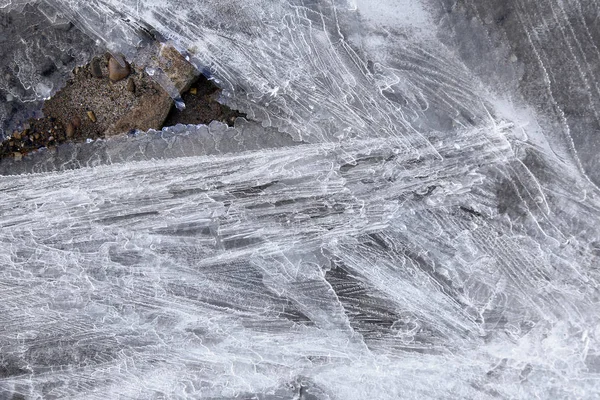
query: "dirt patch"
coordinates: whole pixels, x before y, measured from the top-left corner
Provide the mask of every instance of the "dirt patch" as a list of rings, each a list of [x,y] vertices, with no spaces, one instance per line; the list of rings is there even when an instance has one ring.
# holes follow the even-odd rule
[[[42,148],[50,148],[69,141],[80,142],[135,130],[159,129],[164,126],[170,126],[178,124],[207,124],[215,119],[232,125],[236,117],[244,115],[216,102],[220,89],[202,75],[188,87],[182,97],[187,107],[183,110],[177,110],[168,94],[140,66],[130,65],[130,74],[116,83],[109,79],[109,55],[94,58],[87,66],[75,68],[73,76],[64,87],[43,105],[43,118],[28,120],[23,131],[15,132],[0,144],[0,158],[11,157],[19,159],[26,154]]]
[[[232,126],[236,118],[245,115],[224,105],[216,101],[220,93],[220,89],[205,77],[201,75],[192,88],[183,94],[182,98],[186,106],[184,110],[179,110],[173,107],[163,126],[173,126],[179,123],[186,124],[207,124],[214,120],[222,121]]]

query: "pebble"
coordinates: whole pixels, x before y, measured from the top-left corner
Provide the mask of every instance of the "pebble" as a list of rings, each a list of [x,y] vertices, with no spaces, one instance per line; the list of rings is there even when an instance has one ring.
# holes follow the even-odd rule
[[[17,131],[15,131],[12,136],[14,139],[19,140],[21,139],[21,133]]]
[[[127,90],[130,92],[134,93],[136,88],[135,86],[135,82],[134,82],[133,78],[129,78],[127,82]]]
[[[66,126],[66,131],[65,129],[66,136],[67,138],[71,138],[73,137],[75,132],[75,128],[73,124],[70,121]]]
[[[91,72],[93,76],[97,78],[101,78],[103,76],[99,60],[96,58],[94,58],[91,63]]]
[[[95,115],[93,111],[87,111],[87,115],[88,117],[92,122],[96,122],[96,120],[97,120]]]
[[[79,116],[75,116],[74,118],[73,116],[71,123],[75,129],[78,129],[81,125],[81,120]]]
[[[196,95],[197,93],[197,88],[193,87],[194,88],[190,88],[189,92],[193,95]]]
[[[18,152],[15,152],[14,155],[15,160],[17,161],[21,161],[23,156],[22,153]]]
[[[123,66],[112,56],[109,61],[109,79],[113,82],[117,82],[129,76],[130,72],[130,68],[126,61],[122,60],[125,66]]]

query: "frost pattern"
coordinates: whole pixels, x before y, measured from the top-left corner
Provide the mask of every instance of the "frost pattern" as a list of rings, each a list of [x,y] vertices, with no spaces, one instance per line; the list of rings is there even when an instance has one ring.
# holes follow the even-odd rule
[[[89,60],[96,49],[94,41],[80,31],[67,19],[57,14],[55,9],[43,4],[32,5],[16,1],[4,10],[0,10],[0,139],[3,139],[14,130],[23,128],[22,124],[29,118],[40,115],[41,101],[48,98],[63,86],[71,70],[77,65],[83,64]]]
[[[263,399],[532,398],[593,398],[600,389],[600,327],[598,310],[600,195],[570,139],[578,127],[554,125],[561,102],[546,110],[513,80],[533,72],[526,57],[510,54],[510,40],[474,17],[472,29],[439,37],[470,16],[458,6],[416,4],[409,12],[389,1],[381,4],[399,19],[361,10],[369,4],[319,1],[255,2],[137,1],[55,1],[44,2],[109,48],[135,58],[148,26],[178,47],[225,88],[224,101],[248,113],[254,121],[238,119],[233,129],[216,122],[207,127],[180,126],[134,136],[64,147],[35,154],[16,164],[6,160],[0,166],[0,242],[0,291],[0,393],[10,398],[16,392],[28,398],[259,398]],[[537,18],[537,13],[516,2],[520,18]],[[495,41],[503,44],[481,64],[468,58],[487,55]],[[461,50],[468,32],[482,43]]]

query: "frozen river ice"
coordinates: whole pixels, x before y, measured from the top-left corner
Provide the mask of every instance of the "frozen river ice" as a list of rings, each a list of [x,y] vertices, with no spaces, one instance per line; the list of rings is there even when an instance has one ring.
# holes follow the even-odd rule
[[[88,61],[95,49],[105,48],[141,61],[150,35],[172,43],[224,89],[221,101],[249,115],[231,127],[216,122],[206,126],[181,126],[44,151],[20,161],[3,160],[0,171],[0,399],[228,399],[239,398],[273,399],[594,399],[600,392],[600,193],[598,189],[599,7],[595,1],[455,1],[379,0],[340,1],[54,0],[0,0],[0,96],[0,117],[5,131],[63,84],[73,66]]]

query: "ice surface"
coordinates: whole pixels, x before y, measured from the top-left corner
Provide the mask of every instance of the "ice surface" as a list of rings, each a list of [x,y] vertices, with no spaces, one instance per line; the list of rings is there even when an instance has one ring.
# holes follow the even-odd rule
[[[548,52],[545,34],[556,29],[563,35],[557,49],[585,48],[580,37],[598,38],[587,15],[599,12],[595,2],[551,1],[544,6],[515,2],[301,1],[49,1],[38,3],[0,2],[0,15],[21,15],[40,6],[47,18],[66,18],[100,47],[124,53],[128,58],[142,57],[149,32],[171,42],[224,87],[223,101],[247,113],[252,120],[238,119],[234,125],[181,126],[102,141],[64,146],[0,164],[0,398],[147,399],[198,398],[322,399],[595,398],[600,391],[600,321],[599,306],[600,200],[592,163],[580,150],[585,131],[594,145],[594,109],[586,103],[566,116],[567,95],[596,97],[593,47],[566,61],[558,51]],[[68,75],[65,65],[48,81],[55,84]],[[42,76],[32,72],[30,81],[46,84]],[[36,60],[21,65],[38,67]]]
[[[55,9],[41,6],[37,7],[23,2],[13,2],[4,11],[0,11],[0,140],[5,137],[30,117],[37,115],[42,100],[49,97],[64,84],[69,72],[78,64],[83,64],[91,58],[95,47],[94,41],[80,31],[67,19],[56,14]]]

